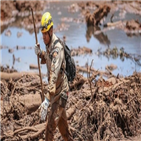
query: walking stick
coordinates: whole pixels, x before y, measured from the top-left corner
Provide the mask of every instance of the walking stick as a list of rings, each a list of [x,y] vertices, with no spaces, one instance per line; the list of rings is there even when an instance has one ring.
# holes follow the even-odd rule
[[[41,88],[42,92],[40,96],[41,96],[41,97],[42,103],[44,99],[43,88],[42,80],[41,76],[41,72],[39,60],[39,55],[37,55],[38,65],[39,73],[41,85]],[[33,10],[30,6],[31,9],[33,22],[35,35],[36,41],[36,45],[38,42],[37,36],[35,23],[34,19]],[[39,46],[39,48],[40,48],[40,47]]]

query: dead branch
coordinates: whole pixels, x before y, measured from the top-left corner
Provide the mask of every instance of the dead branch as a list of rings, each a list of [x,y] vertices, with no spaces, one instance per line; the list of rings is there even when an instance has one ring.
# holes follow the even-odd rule
[[[76,107],[74,106],[72,107],[71,107],[66,111],[67,115],[67,119],[69,120],[73,115],[75,113]]]
[[[38,130],[33,127],[24,127],[24,128],[17,130],[12,133],[12,136],[16,134],[20,134],[20,132],[24,132],[25,130],[37,132]]]
[[[36,131],[37,128],[38,130],[38,131],[29,135],[27,135],[21,136],[22,139],[26,139],[30,138],[31,139],[35,139],[41,134],[45,131],[45,129],[46,123],[42,123],[42,124],[37,125],[34,127]]]

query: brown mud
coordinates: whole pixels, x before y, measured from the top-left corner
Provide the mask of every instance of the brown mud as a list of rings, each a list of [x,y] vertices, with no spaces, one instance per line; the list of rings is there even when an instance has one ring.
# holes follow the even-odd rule
[[[120,140],[140,140],[139,136],[141,136],[141,73],[134,72],[131,76],[126,77],[116,76],[112,74],[112,70],[117,68],[113,64],[106,67],[106,71],[98,71],[88,65],[84,67],[77,66],[77,74],[75,79],[71,85],[70,83],[70,89],[68,101],[66,108],[69,127],[72,136],[75,141],[88,141],[103,140],[107,141]],[[41,95],[41,87],[39,75],[31,72],[18,72],[13,68],[1,66],[0,82],[1,88],[1,141],[20,141],[22,140],[27,141],[31,140],[33,141],[40,140],[40,141],[45,139],[45,129],[46,123],[40,121],[38,109],[41,103],[40,93]],[[69,12],[76,12],[80,9],[84,19],[73,20],[77,22],[86,22],[87,26],[87,32],[88,30],[92,31],[86,33],[88,42],[92,34],[96,37],[101,36],[100,40],[105,44],[110,44],[110,42],[102,33],[102,31],[109,30],[109,27],[119,28],[123,30],[131,36],[135,34],[140,34],[141,26],[141,22],[133,20],[129,21],[120,21],[112,22],[115,17],[114,13],[116,10],[121,8],[131,13],[141,15],[141,2],[119,2],[117,1],[112,3],[83,2],[71,5],[69,8]],[[33,10],[39,12],[35,12],[37,27],[41,26],[39,25],[41,14],[47,1],[38,1],[34,2],[20,1],[2,1],[1,14],[1,32],[10,24],[12,25],[16,18],[15,17],[23,18],[21,23],[15,23],[19,26],[23,27],[30,32],[33,33],[33,26],[32,19],[29,13],[29,7],[32,6]],[[124,57],[131,58],[133,57],[125,52],[124,52],[123,48],[119,51],[115,48],[111,50],[109,49],[103,52],[98,50],[99,55],[111,56],[115,57],[119,56],[123,59]],[[72,50],[72,56],[81,55],[87,53],[91,54],[92,50],[86,47],[80,47],[77,49]],[[57,128],[54,138],[57,141],[61,141],[63,140]],[[103,22],[109,12],[113,12],[110,22],[109,20],[105,25]],[[65,30],[70,26],[62,24],[57,27],[56,31]],[[79,73],[83,72],[87,73],[87,79]],[[33,63],[29,66],[33,69],[38,68]],[[47,84],[43,81],[44,88],[44,92],[46,92]],[[9,52],[11,53],[14,51],[8,47],[2,46],[0,48],[9,48]],[[10,36],[12,32],[7,31],[5,36]],[[26,49],[26,48],[17,46],[15,49]],[[13,61],[20,60],[13,55]],[[101,30],[99,26],[101,24],[105,27]],[[18,33],[18,37],[22,36],[22,33]],[[136,62],[140,58],[134,58]],[[66,21],[70,19],[62,19]],[[50,106],[48,111],[50,113]]]
[[[70,84],[70,89],[68,102],[66,107],[69,126],[70,126],[70,130],[74,140],[86,141],[101,140],[114,140],[123,139],[140,135],[141,119],[141,112],[140,114],[141,106],[141,74],[135,73],[131,76],[123,78],[119,76],[115,76],[111,73],[105,72],[108,77],[106,80],[103,78],[104,72],[97,71],[88,66],[87,70],[88,74],[88,78],[84,78],[83,76],[79,74],[78,69],[76,77],[72,84]],[[41,103],[40,92],[41,94],[41,87],[39,78],[38,74],[25,74],[21,75],[17,78],[18,71],[16,76],[8,79],[2,76],[4,72],[1,72],[1,135],[1,139],[6,141],[11,140],[37,140],[45,138],[45,122],[43,123],[41,122],[39,117],[38,108]],[[58,130],[55,133],[55,140],[62,140],[61,136]],[[15,72],[8,73],[8,71],[4,70],[7,75],[15,73]],[[44,85],[44,90],[46,92],[47,84],[43,83]]]

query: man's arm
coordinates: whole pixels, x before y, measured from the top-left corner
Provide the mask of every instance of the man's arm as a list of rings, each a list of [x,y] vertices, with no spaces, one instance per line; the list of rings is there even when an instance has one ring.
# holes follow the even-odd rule
[[[45,55],[45,51],[42,50],[40,55],[39,56],[41,59],[41,64],[45,64],[46,62]]]
[[[38,43],[39,44],[35,44],[34,51],[35,49],[35,54],[40,56],[38,57],[41,58],[41,64],[45,64],[46,63],[45,54],[45,50],[44,52],[41,48],[40,50],[40,44]]]

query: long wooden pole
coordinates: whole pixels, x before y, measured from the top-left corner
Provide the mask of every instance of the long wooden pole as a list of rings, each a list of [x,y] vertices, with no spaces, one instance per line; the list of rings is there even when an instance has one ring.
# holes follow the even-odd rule
[[[42,89],[41,97],[42,103],[44,99],[43,86],[41,74],[40,64],[39,59],[39,55],[37,55],[38,66],[40,79],[41,85],[41,91]],[[36,40],[36,45],[38,42],[37,35],[35,23],[33,12],[33,9],[30,7],[32,14],[33,23],[34,27],[35,36]],[[40,49],[40,46],[39,47]]]

